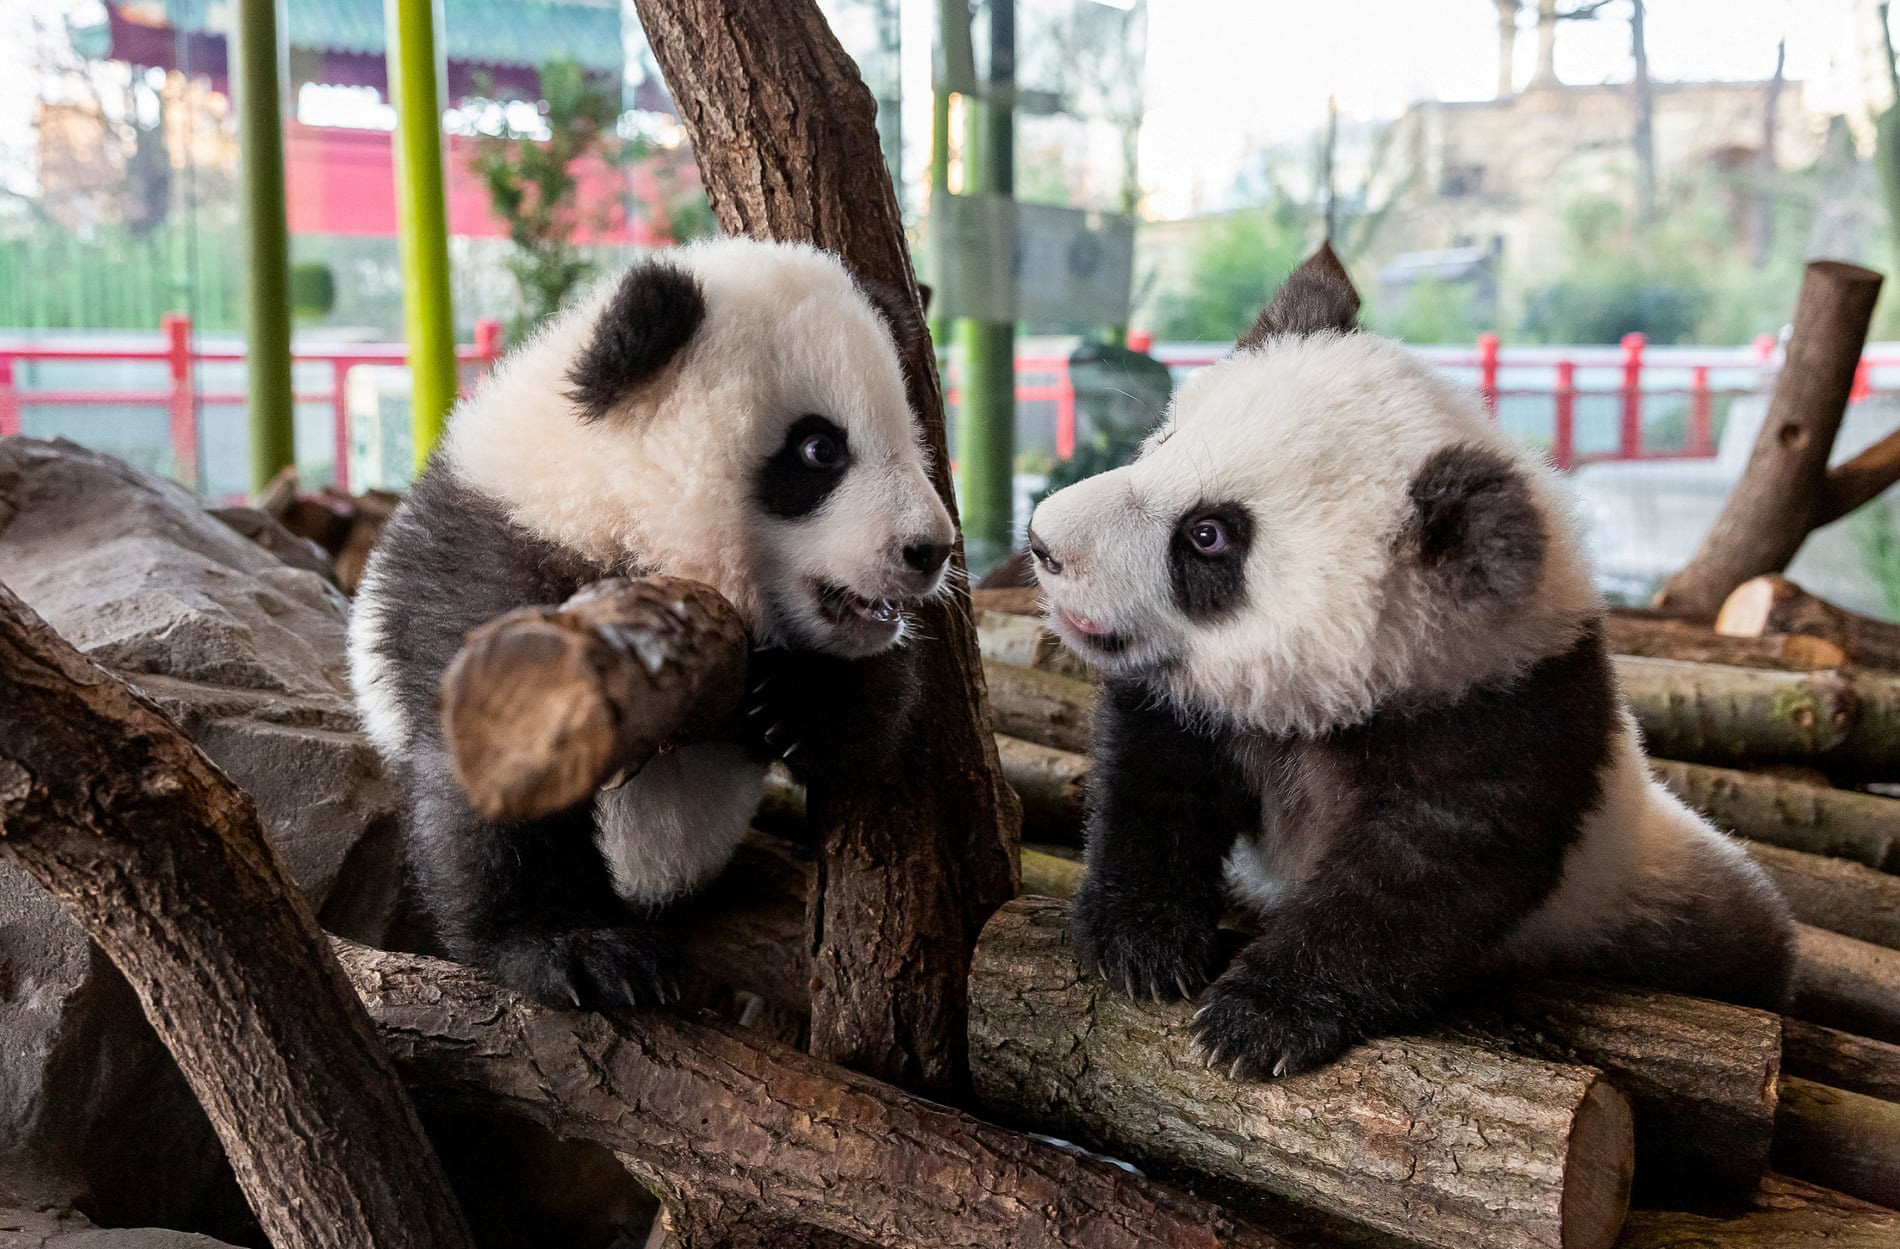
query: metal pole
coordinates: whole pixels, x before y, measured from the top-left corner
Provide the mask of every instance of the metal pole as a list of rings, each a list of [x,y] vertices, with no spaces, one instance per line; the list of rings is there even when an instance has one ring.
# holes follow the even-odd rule
[[[964,376],[958,426],[958,463],[962,479],[961,506],[968,562],[973,571],[987,569],[1008,555],[1013,537],[1013,482],[1015,386],[1013,321],[959,319],[956,336],[963,349]],[[965,158],[967,191],[1002,201],[1013,199],[1015,62],[1015,0],[991,0],[989,7],[990,63],[986,90],[980,106],[968,109]],[[1003,229],[984,243],[1013,257],[1015,246],[1013,230]],[[1014,286],[1003,294],[1013,304]]]
[[[260,494],[279,470],[294,463],[295,450],[291,368],[291,318],[279,44],[276,0],[239,0],[235,33],[234,83],[239,125],[242,221],[247,273],[247,383],[252,491]]]
[[[388,78],[398,119],[395,133],[400,244],[404,283],[404,319],[412,381],[412,439],[416,469],[422,468],[440,435],[458,390],[449,279],[439,83],[443,72],[436,39],[440,24],[437,0],[385,0]]]

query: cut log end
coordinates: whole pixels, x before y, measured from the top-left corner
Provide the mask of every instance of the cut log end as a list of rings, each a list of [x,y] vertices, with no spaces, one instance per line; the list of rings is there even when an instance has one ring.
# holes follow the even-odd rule
[[[1601,1079],[1590,1087],[1577,1111],[1570,1133],[1565,1171],[1570,1180],[1561,1203],[1562,1242],[1566,1249],[1612,1245],[1621,1233],[1628,1214],[1634,1174],[1634,1114],[1628,1097]]]
[[[1727,597],[1716,617],[1714,628],[1718,634],[1734,637],[1758,637],[1774,631],[1769,623],[1777,601],[1785,596],[1792,586],[1785,578],[1771,574],[1750,579],[1739,586]]]

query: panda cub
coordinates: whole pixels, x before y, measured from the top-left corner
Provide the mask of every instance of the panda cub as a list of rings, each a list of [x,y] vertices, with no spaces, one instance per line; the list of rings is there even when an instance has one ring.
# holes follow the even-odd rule
[[[1074,902],[1073,937],[1083,962],[1124,992],[1172,999],[1202,992],[1225,905],[1254,911],[1260,933],[1202,993],[1195,1034],[1208,1063],[1256,1079],[1310,1069],[1364,1038],[1410,1026],[1454,996],[1523,969],[1615,978],[1772,1009],[1789,987],[1792,930],[1784,900],[1741,850],[1653,781],[1608,659],[1600,603],[1552,470],[1506,437],[1473,396],[1394,343],[1353,331],[1359,298],[1329,249],[1296,269],[1230,357],[1188,379],[1136,462],[1056,492],[1035,510],[1029,539],[1055,630],[1104,674],[1089,805],[1085,879]]]
[[[489,968],[504,983],[553,1004],[649,1006],[678,995],[677,962],[646,914],[718,874],[749,826],[770,757],[782,746],[795,770],[865,766],[904,720],[913,690],[902,654],[876,659],[906,636],[905,604],[940,591],[955,533],[932,485],[894,343],[915,315],[874,302],[834,257],[808,247],[732,239],[672,250],[601,286],[508,357],[453,415],[445,439],[376,547],[355,605],[350,634],[351,672],[367,730],[402,785],[411,871],[448,954]],[[561,602],[581,586],[612,574],[686,576],[717,587],[745,617],[769,695],[723,739],[686,746],[656,758],[632,779],[550,819],[489,822],[470,807],[452,775],[434,705],[443,672],[470,629],[511,608]]]

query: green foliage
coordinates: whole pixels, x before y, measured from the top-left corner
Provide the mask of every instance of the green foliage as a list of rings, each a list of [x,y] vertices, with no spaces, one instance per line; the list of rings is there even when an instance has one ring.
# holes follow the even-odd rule
[[[1413,283],[1407,291],[1403,303],[1390,315],[1378,315],[1371,319],[1372,326],[1380,332],[1413,344],[1471,343],[1481,331],[1491,328],[1475,314],[1475,293],[1469,285],[1424,278]]]
[[[615,130],[619,112],[619,96],[590,78],[577,62],[553,62],[542,70],[543,117],[552,136],[544,141],[517,134],[485,136],[477,143],[473,166],[482,181],[496,215],[505,223],[516,252],[507,264],[521,291],[522,309],[510,325],[511,337],[518,338],[559,308],[570,292],[592,274],[593,264],[572,241],[583,222],[574,169],[577,163],[592,155],[616,164],[624,147]]]
[[[1532,293],[1527,302],[1522,327],[1525,337],[1540,342],[1610,344],[1633,332],[1643,332],[1651,343],[1668,345],[1691,340],[1710,300],[1709,292],[1695,287],[1644,281],[1634,274],[1609,272],[1557,282]]]
[[[1272,291],[1301,260],[1307,247],[1308,211],[1283,196],[1278,196],[1265,208],[1231,215],[1192,244],[1185,288],[1165,293],[1158,298],[1155,332],[1159,338],[1198,341],[1234,340],[1250,326]]]
[[[328,316],[335,308],[337,293],[334,275],[329,265],[319,261],[306,261],[293,264],[290,270],[290,296],[294,316],[307,319],[320,319]]]
[[[1891,503],[1877,499],[1854,512],[1849,522],[1853,539],[1862,556],[1864,568],[1880,587],[1889,618],[1900,620],[1900,519]]]

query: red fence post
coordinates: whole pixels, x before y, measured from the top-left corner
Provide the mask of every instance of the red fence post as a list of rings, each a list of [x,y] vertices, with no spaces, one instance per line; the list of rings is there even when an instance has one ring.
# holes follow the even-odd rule
[[[347,394],[347,379],[352,364],[348,361],[340,358],[332,361],[334,456],[333,483],[338,490],[347,492],[349,488],[350,419]]]
[[[1575,463],[1574,439],[1575,363],[1569,360],[1561,360],[1556,365],[1555,412],[1552,452],[1553,463],[1560,469],[1569,470]]]
[[[15,387],[14,362],[10,357],[0,356],[0,436],[16,435],[22,432],[21,409],[18,393]]]
[[[1618,456],[1622,459],[1633,460],[1642,458],[1642,402],[1641,379],[1646,336],[1640,332],[1632,332],[1622,337],[1623,365],[1622,406]]]
[[[477,357],[485,367],[492,368],[504,351],[502,323],[493,317],[476,320],[474,327],[474,343]]]
[[[1697,365],[1692,370],[1691,399],[1687,452],[1690,457],[1705,458],[1713,455],[1712,422],[1712,398],[1709,379],[1709,366]]]
[[[1069,461],[1074,454],[1076,438],[1076,417],[1074,384],[1068,361],[1064,360],[1061,364],[1057,381],[1055,433],[1056,455],[1059,461]]]
[[[1872,393],[1870,362],[1864,356],[1858,361],[1850,391],[1849,402],[1854,403],[1865,401]]]
[[[186,314],[168,313],[161,317],[161,327],[165,336],[170,384],[168,409],[170,439],[180,480],[186,485],[197,488],[199,441],[192,379],[191,320]]]
[[[1487,408],[1494,416],[1497,410],[1499,359],[1499,336],[1494,332],[1484,332],[1479,335],[1477,342],[1480,372],[1480,390]]]

